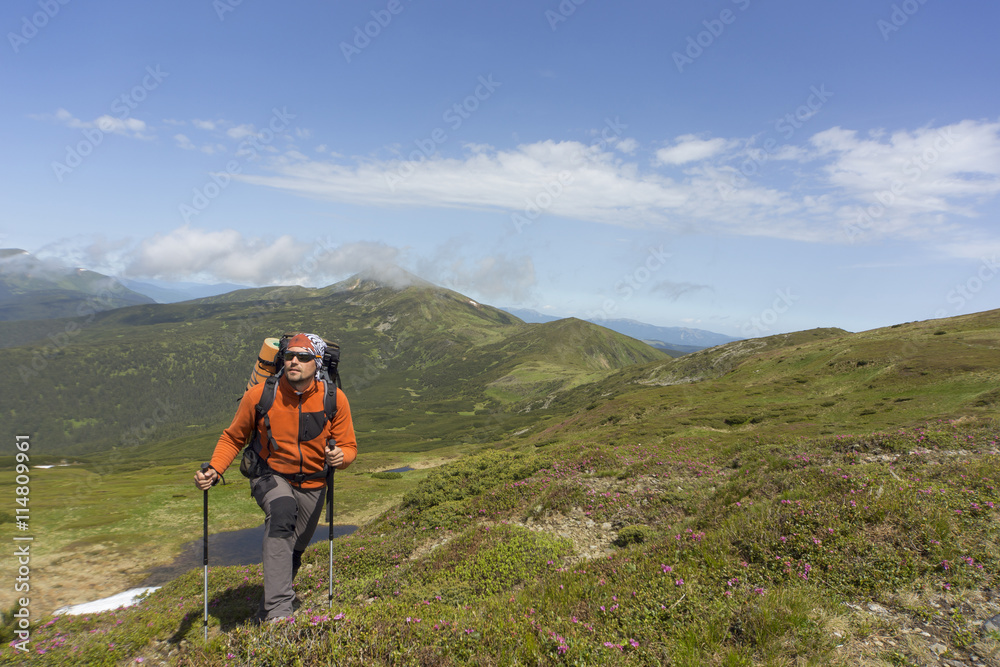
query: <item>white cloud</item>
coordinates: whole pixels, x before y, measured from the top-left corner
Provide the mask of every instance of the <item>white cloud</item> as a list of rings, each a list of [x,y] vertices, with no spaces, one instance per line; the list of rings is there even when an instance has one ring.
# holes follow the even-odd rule
[[[705,140],[699,139],[695,136],[690,134],[677,137],[675,146],[659,149],[656,153],[656,158],[659,164],[668,165],[678,165],[696,161],[702,161],[717,155],[732,147],[733,142],[720,138]]]
[[[418,152],[401,159],[359,161],[352,166],[328,161],[293,159],[283,156],[272,161],[273,176],[248,174],[236,177],[240,180],[326,200],[381,206],[467,208],[494,208],[518,213],[556,184],[566,183],[560,194],[546,208],[546,214],[631,227],[646,226],[677,230],[695,226],[730,229],[740,234],[768,234],[775,224],[764,220],[758,208],[770,213],[778,206],[793,212],[799,205],[778,191],[747,187],[728,201],[719,196],[718,182],[722,175],[694,174],[679,182],[655,172],[643,173],[637,164],[620,162],[618,153],[572,141],[561,142],[545,141],[501,151],[486,145],[467,145],[468,154],[463,158],[425,157]],[[811,237],[816,232],[802,227],[800,233]],[[781,228],[781,236],[792,233]]]
[[[621,152],[632,156],[639,147],[638,141],[633,138],[625,138],[615,144],[615,148]]]
[[[240,140],[255,133],[255,127],[251,124],[243,124],[228,129],[226,133],[231,139]]]
[[[211,155],[218,153],[222,153],[226,151],[226,147],[222,144],[215,144],[209,143],[198,146],[193,143],[187,135],[181,134],[176,134],[173,138],[178,147],[185,150],[198,150],[204,153]]]
[[[221,280],[254,285],[279,284],[325,285],[354,273],[367,271],[379,276],[386,275],[398,281],[399,271],[392,268],[403,258],[400,250],[381,243],[338,244],[332,239],[313,238],[309,243],[286,234],[276,239],[246,236],[233,229],[212,231],[186,226],[143,240],[123,258],[122,272],[129,277],[171,280]]]
[[[185,150],[194,150],[197,148],[186,135],[182,134],[177,134],[173,137],[176,144],[181,148]]]
[[[509,257],[502,253],[468,261],[463,257],[464,245],[461,241],[455,240],[438,247],[432,256],[418,261],[418,272],[435,283],[461,293],[470,293],[487,301],[509,299],[517,301],[527,298],[536,284],[534,264],[530,256]]]
[[[66,109],[60,108],[53,114],[49,115],[45,114],[29,116],[37,120],[53,120],[73,129],[96,129],[105,134],[115,134],[132,138],[143,139],[150,139],[151,135],[147,133],[149,129],[145,122],[134,117],[120,118],[108,115],[102,115],[92,121],[84,121],[74,116]]]
[[[193,126],[200,130],[211,131],[215,130],[218,124],[214,121],[195,119],[192,122]]]
[[[960,226],[955,216],[973,216],[1000,192],[1000,123],[964,121],[955,125],[859,137],[857,132],[835,127],[812,136],[805,147],[778,145],[765,152],[753,148],[756,139],[678,137],[674,145],[658,151],[658,166],[645,166],[619,151],[638,148],[633,139],[620,140],[615,148],[572,141],[542,141],[505,150],[484,144],[466,144],[462,157],[426,156],[418,150],[389,159],[311,159],[298,151],[270,159],[270,174],[242,174],[236,179],[318,199],[382,207],[422,207],[496,209],[524,215],[531,203],[544,198],[544,215],[677,233],[693,232],[772,237],[812,242],[848,243],[844,227],[857,219],[858,211],[896,188],[889,210],[864,232],[872,237],[926,239],[945,232],[954,236]],[[553,184],[561,184],[558,196],[551,196]]]
[[[952,125],[936,128],[925,127],[914,132],[900,131],[889,135],[884,142],[879,134],[859,139],[857,132],[836,127],[814,135],[810,140],[819,156],[832,158],[832,162],[825,168],[831,183],[866,200],[875,201],[887,191],[892,194],[892,207],[917,212],[936,212],[974,215],[973,211],[964,205],[964,199],[970,197],[993,196],[1000,192],[1000,123],[963,121]]]

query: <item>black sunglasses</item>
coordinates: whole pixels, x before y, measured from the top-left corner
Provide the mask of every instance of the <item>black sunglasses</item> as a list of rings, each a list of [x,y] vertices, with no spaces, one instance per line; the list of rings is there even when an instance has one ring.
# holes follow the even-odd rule
[[[289,362],[293,359],[297,359],[303,363],[307,363],[316,359],[317,358],[315,354],[304,352],[284,352],[284,361]]]

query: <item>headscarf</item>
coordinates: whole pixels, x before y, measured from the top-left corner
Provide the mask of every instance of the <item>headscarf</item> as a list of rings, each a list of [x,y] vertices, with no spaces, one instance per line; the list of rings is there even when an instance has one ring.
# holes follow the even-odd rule
[[[312,333],[298,333],[289,340],[286,349],[294,347],[301,347],[312,351],[317,356],[317,361],[316,379],[320,379],[320,372],[322,365],[322,358],[326,350],[326,345],[322,338]]]

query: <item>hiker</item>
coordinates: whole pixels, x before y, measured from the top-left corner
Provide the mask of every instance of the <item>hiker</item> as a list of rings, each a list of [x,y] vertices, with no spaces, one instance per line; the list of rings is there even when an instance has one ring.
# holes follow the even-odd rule
[[[296,597],[291,584],[301,564],[302,555],[316,528],[324,505],[326,482],[325,466],[343,470],[355,460],[357,447],[349,405],[342,391],[336,387],[336,411],[331,423],[324,411],[324,394],[319,369],[326,347],[323,339],[313,334],[299,334],[289,340],[284,354],[283,371],[278,380],[273,404],[256,426],[261,445],[260,458],[265,464],[250,479],[251,494],[265,513],[265,534],[263,540],[264,595],[257,612],[258,622],[292,616]],[[258,383],[245,392],[231,424],[219,438],[208,468],[195,474],[195,485],[202,490],[210,488],[227,469],[253,434],[256,417],[255,410],[266,383]]]

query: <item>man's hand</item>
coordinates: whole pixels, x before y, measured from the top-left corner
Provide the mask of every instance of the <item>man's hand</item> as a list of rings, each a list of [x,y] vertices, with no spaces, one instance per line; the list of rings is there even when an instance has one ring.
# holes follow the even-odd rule
[[[194,477],[194,482],[197,488],[203,491],[208,490],[218,479],[218,474],[214,469],[210,467],[203,471],[199,470]]]
[[[344,454],[343,450],[336,446],[333,440],[331,438],[327,443],[325,451],[325,458],[327,465],[335,468],[341,465],[344,460]]]

